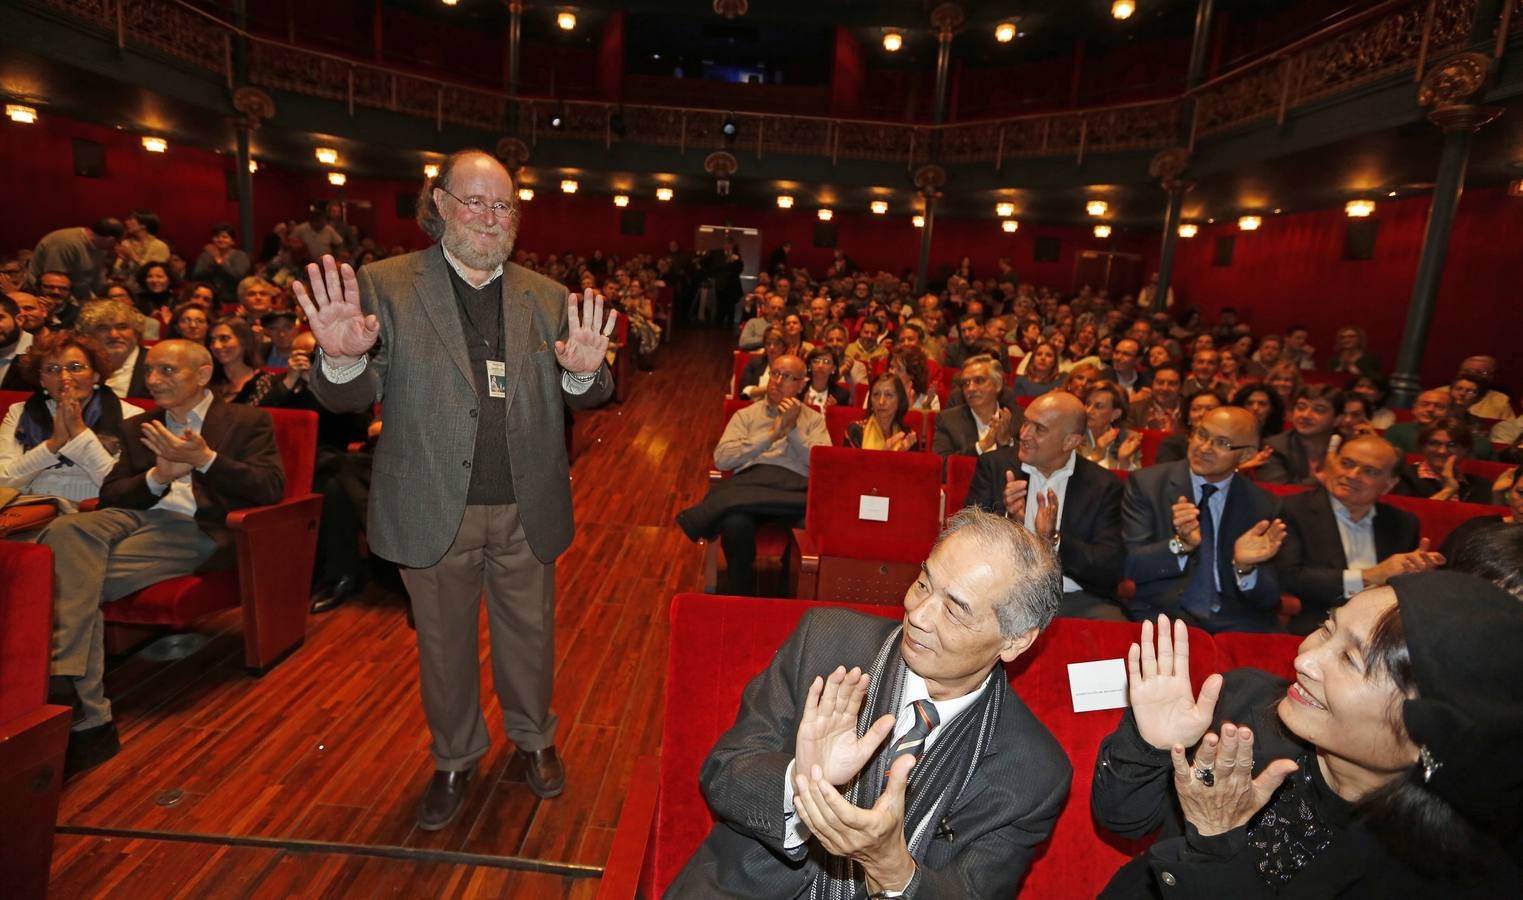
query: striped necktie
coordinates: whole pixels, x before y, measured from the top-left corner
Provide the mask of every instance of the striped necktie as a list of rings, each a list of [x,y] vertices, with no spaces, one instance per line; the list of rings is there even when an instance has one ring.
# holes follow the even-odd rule
[[[901,756],[908,754],[921,755],[925,741],[931,732],[939,723],[939,715],[933,703],[928,698],[912,702],[914,721],[910,730],[893,744],[888,761],[889,768]]]

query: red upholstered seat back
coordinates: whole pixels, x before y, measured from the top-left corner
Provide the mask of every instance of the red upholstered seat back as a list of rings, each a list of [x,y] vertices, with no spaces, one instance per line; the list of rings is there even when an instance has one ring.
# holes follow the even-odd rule
[[[1300,493],[1311,490],[1311,487],[1304,485],[1283,484],[1260,482],[1255,482],[1257,486],[1278,497],[1284,497]]]
[[[51,640],[53,577],[53,555],[50,548],[36,544],[0,540],[0,726],[46,703]]]
[[[977,463],[977,457],[960,455],[954,455],[947,458],[945,483],[946,505],[946,515],[949,517],[966,505],[968,494]]]
[[[5,390],[0,392],[0,416],[2,416],[16,403],[23,402],[30,397],[30,392],[22,391]]]
[[[283,500],[311,493],[314,475],[318,417],[314,411],[305,410],[268,409],[273,421],[276,441],[281,455],[285,481]]]
[[[1429,540],[1434,548],[1440,547],[1453,530],[1464,522],[1476,517],[1509,514],[1508,507],[1450,501],[1440,501],[1397,495],[1384,495],[1380,499],[1388,504],[1414,513],[1421,522],[1420,535]]]
[[[939,529],[941,459],[933,453],[898,453],[831,447],[812,448],[805,527],[824,556],[911,563],[920,563],[929,552]],[[859,518],[860,498],[864,496],[888,498],[887,522]]]
[[[905,427],[916,434],[917,441],[916,450],[927,450],[930,446],[932,437],[934,433],[935,412],[910,411],[905,414]]]
[[[738,395],[742,376],[745,368],[756,355],[747,351],[735,350],[733,358],[733,368],[729,394],[733,396]]]
[[[825,412],[826,427],[833,446],[838,447],[846,447],[845,436],[847,428],[851,423],[862,419],[866,412],[860,408],[836,405],[826,407]]]
[[[1170,435],[1169,431],[1154,429],[1142,429],[1140,449],[1141,465],[1145,467],[1153,465],[1156,461],[1160,446]]]
[[[1247,667],[1262,669],[1289,678],[1294,674],[1294,660],[1303,638],[1297,635],[1281,634],[1254,634],[1230,632],[1222,632],[1213,637],[1220,672]]]

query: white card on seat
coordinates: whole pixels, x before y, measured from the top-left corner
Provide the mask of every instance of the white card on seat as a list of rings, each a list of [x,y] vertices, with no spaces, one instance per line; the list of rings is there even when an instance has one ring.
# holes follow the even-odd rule
[[[889,498],[880,496],[859,495],[859,520],[887,522],[889,517]]]
[[[1080,712],[1122,708],[1128,705],[1126,664],[1123,659],[1117,658],[1090,662],[1068,664],[1068,672],[1074,712]]]

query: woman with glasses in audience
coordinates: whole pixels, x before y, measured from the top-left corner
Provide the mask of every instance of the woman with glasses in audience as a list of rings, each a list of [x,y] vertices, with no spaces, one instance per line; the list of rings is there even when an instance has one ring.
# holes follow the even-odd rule
[[[940,412],[941,406],[938,394],[930,388],[930,368],[924,353],[916,346],[895,351],[890,358],[889,372],[899,379],[908,397],[908,410],[924,412]]]
[[[123,421],[144,411],[120,399],[103,385],[111,372],[110,356],[91,338],[64,330],[37,337],[24,357],[17,361],[29,378],[42,387],[26,400],[11,405],[0,424],[0,486],[15,488],[26,494],[46,495],[63,499],[60,512],[72,512],[74,503],[98,496],[99,488],[120,454]]]
[[[1407,463],[1403,466],[1399,482],[1394,493],[1442,501],[1459,501],[1484,504],[1492,502],[1492,485],[1487,479],[1461,472],[1460,464],[1468,455],[1472,440],[1471,430],[1461,418],[1449,417],[1435,420],[1419,429],[1416,445],[1421,456],[1417,462]]]
[[[211,314],[209,306],[198,301],[181,302],[174,309],[171,315],[166,337],[189,340],[207,346],[210,328]]]
[[[208,388],[225,403],[261,406],[279,406],[287,391],[282,381],[259,368],[258,344],[250,325],[242,317],[229,316],[218,319],[210,331],[209,348],[214,361],[213,376]]]
[[[910,407],[910,399],[900,378],[889,372],[873,380],[868,396],[867,414],[861,420],[848,424],[844,438],[845,446],[858,449],[901,451],[915,450],[917,446],[917,435],[905,425],[905,416]]]
[[[1094,770],[1091,807],[1096,824],[1126,838],[1158,835],[1149,849],[1117,872],[1101,896],[1207,898],[1494,898],[1523,896],[1517,857],[1518,826],[1523,815],[1523,781],[1515,772],[1523,710],[1517,685],[1523,682],[1523,602],[1506,583],[1463,572],[1437,571],[1402,576],[1353,596],[1300,644],[1290,680],[1250,667],[1208,676],[1197,693],[1191,686],[1189,632],[1182,621],[1145,622],[1127,657],[1129,702],[1117,729],[1101,743]]]
[[[1012,389],[1017,397],[1035,397],[1061,387],[1063,383],[1059,360],[1060,352],[1054,344],[1049,341],[1040,342],[1022,361],[1024,371],[1015,380]]]
[[[833,353],[827,347],[820,347],[811,351],[805,359],[806,371],[809,381],[801,397],[805,403],[823,412],[825,407],[833,405],[850,405],[852,400],[850,389],[840,382]]]
[[[1108,470],[1131,471],[1141,467],[1141,433],[1124,427],[1121,421],[1129,408],[1125,390],[1113,381],[1099,380],[1090,386],[1086,394],[1080,398],[1085,404],[1087,427],[1084,441],[1077,450],[1082,456]]]

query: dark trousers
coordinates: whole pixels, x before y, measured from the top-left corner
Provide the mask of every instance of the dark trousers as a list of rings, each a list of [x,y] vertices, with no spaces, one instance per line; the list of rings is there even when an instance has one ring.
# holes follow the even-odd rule
[[[1059,613],[1059,617],[1123,622],[1128,621],[1127,615],[1118,601],[1080,590],[1063,593]]]
[[[323,496],[323,509],[319,526],[314,573],[315,583],[327,584],[347,575],[358,579],[363,572],[358,538],[364,529],[371,473],[370,453],[321,453],[312,489]]]

